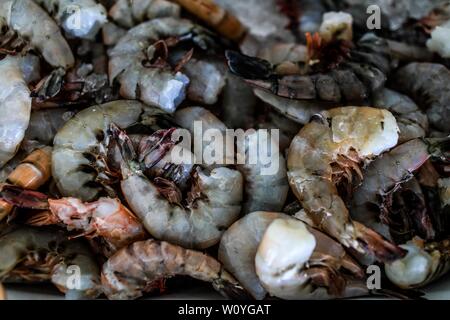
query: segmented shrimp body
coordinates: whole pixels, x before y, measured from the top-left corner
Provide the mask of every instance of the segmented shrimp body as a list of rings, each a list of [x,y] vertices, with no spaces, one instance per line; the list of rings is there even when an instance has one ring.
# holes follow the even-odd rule
[[[359,163],[370,160],[397,144],[398,136],[398,128],[394,117],[389,111],[367,107],[343,107],[322,112],[311,122],[302,128],[292,142],[288,154],[288,178],[292,189],[308,215],[322,231],[335,238],[343,245],[368,254],[373,254],[379,259],[383,261],[395,259],[403,255],[403,251],[385,240],[373,231],[350,219],[349,212],[337,190],[336,183],[345,177],[348,181],[352,180],[352,170],[356,171],[362,178]]]

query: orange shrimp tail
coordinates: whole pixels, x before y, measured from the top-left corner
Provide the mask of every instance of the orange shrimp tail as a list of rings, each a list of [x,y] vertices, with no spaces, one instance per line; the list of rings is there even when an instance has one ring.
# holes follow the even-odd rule
[[[366,227],[362,224],[355,221],[354,224],[358,240],[362,246],[363,246],[373,254],[379,261],[384,262],[390,262],[401,258],[405,256],[407,251],[390,242],[377,233],[371,229]]]

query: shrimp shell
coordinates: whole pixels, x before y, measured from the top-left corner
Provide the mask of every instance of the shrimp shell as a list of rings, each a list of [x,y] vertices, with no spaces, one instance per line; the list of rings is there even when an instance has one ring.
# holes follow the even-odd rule
[[[157,288],[158,281],[178,275],[186,275],[202,281],[210,282],[216,290],[226,296],[233,298],[243,296],[244,292],[237,282],[222,266],[217,260],[203,253],[183,248],[169,243],[152,240],[138,241],[119,251],[103,265],[101,278],[104,292],[109,299],[135,299],[142,296],[143,292],[150,291]]]

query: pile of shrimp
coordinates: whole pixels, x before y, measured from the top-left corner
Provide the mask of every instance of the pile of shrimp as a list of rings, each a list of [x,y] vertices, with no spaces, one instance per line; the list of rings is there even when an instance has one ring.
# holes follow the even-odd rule
[[[380,296],[407,299],[422,297],[431,283],[440,281],[450,268],[450,1],[427,0],[394,1],[335,0],[138,0],[0,0],[0,300],[7,298],[8,289],[16,283],[50,282],[68,299],[133,299],[171,293],[207,284],[229,299],[329,299]],[[215,153],[212,163],[200,160],[196,143],[206,152],[218,138],[232,130],[246,132],[242,141],[226,139],[224,153]],[[369,267],[378,266],[381,286],[369,286]],[[369,28],[378,18],[367,14],[367,6],[379,6],[380,28]],[[270,144],[271,148],[251,161],[252,149]],[[176,162],[172,155],[181,153],[186,161]],[[241,148],[242,154],[227,153]]]

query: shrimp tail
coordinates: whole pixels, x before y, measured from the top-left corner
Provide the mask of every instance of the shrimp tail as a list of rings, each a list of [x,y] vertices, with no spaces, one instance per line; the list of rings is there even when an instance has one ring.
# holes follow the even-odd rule
[[[0,198],[4,200],[8,203],[15,206],[22,208],[38,210],[43,210],[48,209],[48,198],[45,194],[35,191],[27,190],[20,187],[15,186],[11,185],[3,185],[0,192]]]
[[[249,293],[242,287],[241,286],[227,280],[223,278],[219,278],[214,281],[213,284],[214,289],[218,291],[221,294],[229,299],[236,300],[248,300],[252,299]]]
[[[354,224],[357,237],[360,244],[365,247],[379,260],[383,262],[388,262],[396,260],[405,256],[407,251],[390,242],[374,231],[366,227],[362,224],[358,222],[354,221]]]
[[[266,80],[270,79],[273,75],[273,68],[271,64],[267,61],[259,58],[247,56],[234,51],[227,50],[225,53],[228,65],[232,73],[245,79],[254,80]]]

